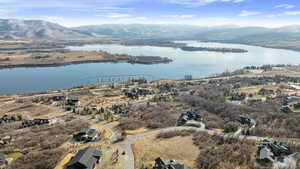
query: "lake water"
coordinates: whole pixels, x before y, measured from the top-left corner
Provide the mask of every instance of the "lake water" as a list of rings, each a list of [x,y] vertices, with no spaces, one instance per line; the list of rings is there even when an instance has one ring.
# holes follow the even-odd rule
[[[153,80],[162,79],[181,79],[185,75],[190,74],[194,77],[204,77],[209,76],[229,70],[235,70],[250,65],[277,64],[300,64],[300,52],[297,52],[285,50],[264,48],[260,47],[234,44],[206,43],[202,43],[194,41],[187,41],[188,45],[192,46],[211,47],[220,47],[239,48],[248,50],[248,53],[227,53],[205,52],[190,52],[172,48],[143,46],[124,46],[115,44],[109,45],[86,45],[82,47],[67,47],[73,50],[103,50],[115,54],[120,54],[156,56],[168,57],[173,59],[174,61],[168,64],[145,65],[121,63],[93,63],[73,65],[59,67],[25,68],[0,69],[0,93],[23,93],[43,91],[57,89],[68,88],[79,85],[87,84],[90,80],[80,80],[92,77],[115,75],[124,75],[145,74]]]

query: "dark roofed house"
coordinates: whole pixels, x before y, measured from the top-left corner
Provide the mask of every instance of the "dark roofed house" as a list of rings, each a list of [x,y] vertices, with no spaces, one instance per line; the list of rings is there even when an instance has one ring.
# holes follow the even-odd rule
[[[180,163],[179,163],[173,160],[171,160],[167,162],[163,160],[163,159],[159,157],[160,158],[156,158],[155,161],[155,167],[154,165],[153,169],[191,169],[184,164]]]
[[[67,165],[67,169],[94,169],[97,163],[99,163],[99,161],[102,155],[101,151],[98,150],[94,147],[88,147],[88,148],[81,150],[77,153],[75,157],[73,157]]]
[[[86,128],[88,129],[84,129],[74,134],[73,137],[76,141],[81,141],[88,142],[96,140],[100,134],[99,132],[94,129],[92,129]]]
[[[80,98],[77,96],[68,96],[66,99],[66,105],[75,106],[80,103]]]
[[[283,159],[283,157],[290,155],[291,153],[290,147],[286,144],[276,141],[264,140],[260,142],[256,156],[256,160],[261,163],[267,163]]]
[[[50,119],[36,119],[32,120],[23,120],[22,122],[22,126],[23,128],[28,127],[35,126],[39,125],[50,124]]]
[[[57,95],[59,96],[53,96],[52,99],[54,101],[61,101],[65,99],[66,97],[62,95]]]
[[[202,118],[198,113],[194,112],[185,112],[181,114],[177,121],[177,126],[181,126],[185,125],[188,121],[194,121],[201,122],[202,120]]]

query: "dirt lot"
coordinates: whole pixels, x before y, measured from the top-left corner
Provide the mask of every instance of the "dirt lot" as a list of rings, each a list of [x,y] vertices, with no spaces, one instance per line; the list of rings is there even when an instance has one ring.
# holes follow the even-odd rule
[[[157,139],[156,136],[148,136],[140,139],[135,142],[132,146],[135,158],[135,168],[139,168],[143,163],[146,164],[153,162],[155,158],[160,157],[161,157],[168,160],[175,160],[179,162],[185,163],[187,165],[191,167],[194,167],[194,162],[196,159],[200,151],[197,146],[194,145],[192,141],[192,137],[176,137],[168,139]]]

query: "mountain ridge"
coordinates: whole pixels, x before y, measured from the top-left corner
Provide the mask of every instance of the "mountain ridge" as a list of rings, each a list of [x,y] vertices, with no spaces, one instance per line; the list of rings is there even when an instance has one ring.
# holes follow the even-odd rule
[[[8,19],[0,19],[0,39],[5,40],[47,40],[51,39],[55,40],[66,39],[78,39],[89,38],[89,36],[82,34],[79,33],[68,28],[62,26],[58,24],[41,20],[30,20]]]

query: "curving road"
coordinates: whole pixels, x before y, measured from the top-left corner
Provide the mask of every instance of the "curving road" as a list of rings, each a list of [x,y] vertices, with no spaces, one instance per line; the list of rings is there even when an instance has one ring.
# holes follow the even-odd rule
[[[154,135],[156,135],[162,132],[178,131],[183,130],[192,130],[201,132],[205,132],[211,135],[215,135],[216,134],[225,137],[236,137],[239,139],[243,140],[260,141],[267,138],[263,137],[249,136],[245,136],[234,134],[225,134],[221,132],[217,131],[209,130],[203,128],[187,127],[169,127],[171,128],[167,128],[154,131],[140,134],[132,135],[128,135],[126,139],[123,141],[115,143],[117,145],[121,147],[125,151],[124,160],[125,161],[124,165],[124,169],[134,169],[134,155],[131,146],[136,140],[142,137]],[[107,123],[102,122],[100,123],[104,125],[103,126],[107,127],[113,131],[114,132],[116,132],[115,135],[116,136],[121,133],[118,133],[119,131],[109,124]],[[111,142],[113,143],[114,142],[116,138],[111,138]]]

